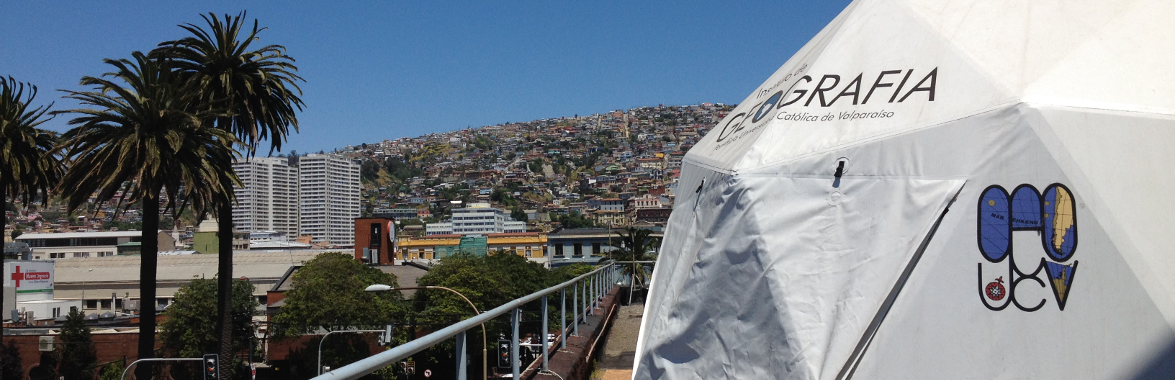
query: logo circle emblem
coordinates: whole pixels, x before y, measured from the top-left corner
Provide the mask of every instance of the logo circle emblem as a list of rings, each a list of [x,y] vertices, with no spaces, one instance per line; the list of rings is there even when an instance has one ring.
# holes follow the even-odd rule
[[[1002,283],[1002,277],[994,281],[990,282],[985,289],[986,296],[990,299],[994,301],[999,301],[1003,299],[1006,295],[1006,289]]]

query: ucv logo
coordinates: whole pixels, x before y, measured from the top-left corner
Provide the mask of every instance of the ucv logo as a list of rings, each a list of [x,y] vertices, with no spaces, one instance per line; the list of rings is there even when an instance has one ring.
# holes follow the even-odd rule
[[[989,310],[998,311],[1013,305],[1020,310],[1030,312],[1038,310],[1047,302],[1043,297],[1036,305],[1026,306],[1017,297],[1017,290],[1027,283],[1031,288],[1020,289],[1026,292],[1041,294],[1041,289],[1050,288],[1060,310],[1064,310],[1073,282],[1078,262],[1066,263],[1073,258],[1078,240],[1074,196],[1063,184],[1051,184],[1041,193],[1032,185],[1024,184],[1015,188],[1011,195],[1001,186],[993,185],[984,190],[978,201],[977,210],[978,247],[987,263],[978,263],[978,289],[981,301]],[[1033,233],[1039,237],[1044,255],[1034,252],[1021,252],[1021,257],[1040,258],[1031,271],[1026,273],[1017,263],[1013,247],[1014,237],[1034,237]],[[985,276],[985,266],[989,270]]]

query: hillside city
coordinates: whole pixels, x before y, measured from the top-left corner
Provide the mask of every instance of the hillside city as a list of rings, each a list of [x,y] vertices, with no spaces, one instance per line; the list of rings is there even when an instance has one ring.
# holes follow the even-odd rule
[[[647,209],[670,209],[673,203],[675,184],[684,154],[733,107],[729,105],[705,103],[700,105],[643,107],[587,116],[576,116],[497,125],[347,147],[342,153],[362,162],[364,215],[392,214],[397,209],[412,208],[425,221],[446,220],[453,205],[484,203],[509,211],[516,220],[528,222],[531,230],[549,231],[575,213],[597,226],[626,226],[636,223],[663,224],[668,213],[640,212]]]
[[[296,352],[315,346],[322,323],[298,318],[305,304],[330,308],[357,294],[354,276],[405,286],[463,282],[493,284],[494,291],[472,297],[484,309],[590,272],[605,259],[651,260],[672,210],[682,158],[734,106],[706,103],[696,105],[643,107],[588,115],[517,122],[374,142],[314,153],[241,158],[231,165],[244,185],[234,189],[232,253],[233,277],[242,282],[242,320],[253,332],[234,351],[264,378],[306,378],[320,369]],[[14,366],[33,379],[52,375],[47,359],[37,360],[45,336],[56,329],[93,329],[104,337],[93,358],[69,360],[101,364],[103,373],[118,373],[135,351],[139,315],[154,308],[161,315],[160,348],[177,357],[183,348],[204,344],[174,338],[177,330],[205,324],[185,316],[197,289],[210,290],[221,256],[217,218],[161,208],[157,246],[159,275],[151,283],[157,291],[153,302],[143,300],[139,268],[144,260],[145,220],[141,202],[120,202],[122,192],[103,203],[95,193],[71,214],[62,200],[7,207],[4,233],[7,285],[5,334],[21,347],[4,355],[29,359]],[[374,306],[367,297],[363,323],[394,320],[390,305]],[[301,287],[298,280],[312,275],[327,266],[336,284]],[[349,363],[371,353],[329,354],[326,363]],[[478,370],[495,378],[510,374],[509,363]],[[444,359],[425,368],[446,376],[454,365]],[[598,336],[601,316],[584,314],[582,320]],[[305,292],[330,292],[329,301],[303,299]],[[445,267],[483,266],[476,274],[452,272]],[[589,352],[585,345],[561,360],[573,362]],[[609,264],[592,273],[619,275]],[[442,313],[435,321],[444,325],[456,321]],[[536,360],[537,351],[528,349],[523,355],[528,362]],[[412,373],[408,362],[401,362],[397,373]],[[249,344],[256,344],[256,357],[246,356]],[[399,332],[395,341],[403,343],[410,333]],[[171,201],[162,193],[161,206]],[[474,285],[449,285],[472,290]],[[633,283],[646,281],[643,273]]]
[[[406,235],[425,236],[425,224],[449,220],[453,209],[485,204],[505,211],[513,220],[526,222],[526,231],[547,232],[563,227],[663,225],[672,207],[682,156],[734,106],[705,103],[697,105],[643,107],[588,115],[515,122],[348,146],[330,153],[302,154],[292,151],[280,159],[305,163],[313,159],[347,161],[358,167],[362,185],[357,198],[342,201],[361,214],[324,221],[349,232],[353,217],[383,216],[399,220]],[[65,214],[63,205],[7,211],[12,223],[5,226],[5,242],[23,233],[38,233],[137,230],[142,220],[140,209],[133,205],[91,203],[72,215]],[[311,218],[303,199],[302,214],[284,224],[260,223],[253,229],[248,209],[262,206],[250,204],[250,174],[240,162],[236,167],[247,187],[238,191],[238,207],[234,209],[236,227],[244,233],[283,232],[286,238],[322,248],[351,246],[354,236],[333,237],[306,227]],[[177,248],[192,247],[198,226],[193,215],[180,215],[178,223],[166,214],[160,227],[174,235]],[[260,162],[272,158],[252,158]]]

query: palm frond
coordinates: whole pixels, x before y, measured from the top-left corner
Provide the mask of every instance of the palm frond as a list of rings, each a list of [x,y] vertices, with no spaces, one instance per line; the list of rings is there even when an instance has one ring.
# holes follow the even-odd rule
[[[36,86],[19,82],[11,77],[0,78],[0,185],[4,193],[26,204],[31,203],[38,195],[43,199],[47,199],[49,190],[57,184],[63,171],[60,154],[57,144],[58,134],[51,131],[42,130],[37,127],[50,119],[44,117],[52,105],[31,107],[38,91]]]
[[[240,182],[234,175],[222,176],[223,167],[231,167],[239,141],[231,134],[213,127],[206,122],[224,114],[223,110],[208,106],[168,60],[151,57],[136,51],[132,59],[104,60],[115,69],[99,78],[84,77],[81,84],[93,87],[91,91],[66,91],[66,97],[76,100],[86,108],[53,112],[76,114],[68,123],[74,127],[62,136],[67,154],[74,162],[62,179],[69,187],[61,189],[70,211],[75,210],[96,193],[99,200],[105,202],[121,191],[124,196],[117,201],[120,206],[146,199],[159,199],[166,194],[166,208],[178,212],[187,207],[203,212],[232,199],[232,185]],[[122,192],[127,182],[135,185]]]
[[[253,155],[261,140],[270,140],[270,152],[280,151],[292,128],[296,133],[299,128],[296,113],[302,110],[301,90],[296,83],[305,80],[297,75],[293,59],[285,54],[285,47],[271,44],[251,51],[251,44],[264,29],[254,20],[252,29],[243,34],[245,12],[235,16],[225,15],[223,20],[210,13],[202,16],[209,30],[194,24],[179,25],[192,35],[178,40],[162,42],[151,54],[174,60],[179,71],[198,84],[202,97],[210,103],[224,105],[229,112],[213,121],[216,127],[228,131],[244,142],[248,154]]]

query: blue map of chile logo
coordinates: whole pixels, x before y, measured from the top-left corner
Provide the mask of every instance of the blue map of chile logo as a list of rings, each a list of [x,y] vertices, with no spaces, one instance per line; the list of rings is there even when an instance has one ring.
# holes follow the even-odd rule
[[[1028,183],[1016,187],[1010,195],[1002,186],[992,185],[984,190],[978,201],[977,210],[978,246],[989,268],[998,267],[994,273],[984,273],[984,262],[978,264],[978,288],[981,300],[988,309],[998,311],[1013,305],[1022,311],[1031,312],[1038,310],[1045,305],[1047,299],[1040,299],[1039,303],[1026,305],[1016,296],[1018,287],[1025,285],[1050,288],[1060,310],[1064,310],[1079,263],[1073,259],[1078,240],[1074,197],[1069,189],[1060,183],[1049,185],[1042,193]],[[1034,266],[1022,267],[1017,263],[1013,247],[1014,231],[1033,231],[1039,236],[1044,254]],[[1016,234],[1020,237],[1028,237],[1034,234]],[[1034,268],[1028,273],[1021,268]]]

